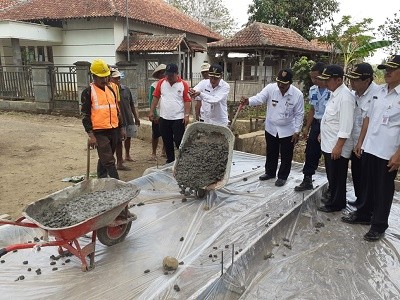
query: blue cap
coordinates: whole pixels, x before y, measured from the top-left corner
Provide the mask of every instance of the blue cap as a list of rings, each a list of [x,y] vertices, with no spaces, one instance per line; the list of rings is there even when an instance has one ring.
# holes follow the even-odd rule
[[[171,63],[167,65],[165,71],[166,74],[172,74],[176,73],[177,75],[178,71],[178,66],[176,64],[172,63]]]

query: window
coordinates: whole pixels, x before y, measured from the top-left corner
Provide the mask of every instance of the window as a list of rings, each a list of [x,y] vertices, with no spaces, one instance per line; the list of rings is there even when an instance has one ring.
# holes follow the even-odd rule
[[[31,46],[29,46],[28,49],[28,62],[32,62],[36,60],[35,55],[35,47]]]
[[[147,73],[146,71],[147,78],[152,78],[152,74],[154,70],[158,67],[159,63],[158,61],[146,61],[146,69]]]
[[[37,49],[38,57],[38,61],[45,61],[45,50],[43,46],[38,46]]]
[[[47,46],[46,49],[47,47],[47,61],[55,63],[54,62],[53,55],[53,51],[51,46]]]

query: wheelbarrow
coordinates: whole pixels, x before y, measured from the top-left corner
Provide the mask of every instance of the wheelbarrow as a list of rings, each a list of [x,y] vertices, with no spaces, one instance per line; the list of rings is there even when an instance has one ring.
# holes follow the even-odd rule
[[[58,246],[58,253],[62,256],[69,253],[79,258],[82,264],[81,267],[82,271],[87,271],[94,268],[94,262],[96,239],[106,246],[111,246],[123,241],[129,232],[132,222],[136,217],[128,212],[128,203],[139,193],[139,189],[135,185],[111,178],[104,179],[95,179],[87,180],[61,190],[30,204],[23,210],[22,217],[15,221],[4,220],[0,220],[0,224],[6,224],[25,227],[38,228],[44,230],[45,234],[44,240],[39,242],[10,245],[4,248],[0,249],[0,257],[11,251],[22,249],[46,247],[49,246]],[[112,198],[115,195],[111,204],[103,211],[89,210],[93,214],[85,215],[85,219],[71,225],[59,228],[51,225],[47,225],[41,220],[43,211],[49,208],[69,204],[81,196],[103,191],[107,191]],[[91,232],[91,242],[82,247],[77,239]],[[128,188],[130,197],[126,198],[122,197],[115,191],[120,191]],[[51,214],[46,217],[50,220],[53,216]],[[49,240],[48,236],[54,237],[54,240]]]
[[[179,154],[174,164],[173,171],[175,178],[179,172],[190,172],[190,175],[196,176],[196,173],[201,171],[195,169],[187,170],[182,169],[180,162],[185,154],[185,150],[193,141],[193,137],[200,137],[199,139],[204,138],[211,142],[215,139],[222,141],[227,144],[227,151],[226,164],[222,178],[214,182],[211,182],[203,186],[193,188],[196,198],[204,198],[207,192],[208,191],[222,188],[228,182],[229,178],[232,160],[235,138],[231,130],[227,127],[205,123],[200,122],[196,122],[187,126],[179,148]],[[206,153],[201,158],[200,164],[207,164],[208,157]],[[214,170],[210,170],[211,173]]]

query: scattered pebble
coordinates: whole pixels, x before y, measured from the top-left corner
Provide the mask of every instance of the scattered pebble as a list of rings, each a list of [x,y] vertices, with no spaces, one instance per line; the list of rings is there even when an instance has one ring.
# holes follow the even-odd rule
[[[182,237],[181,236],[180,241],[184,241],[184,237]]]
[[[280,212],[279,217],[281,217],[285,214],[281,213]]]
[[[187,202],[187,198],[182,198],[182,203],[183,203]]]
[[[219,248],[215,246],[214,245],[213,249],[216,250]]]
[[[325,226],[325,224],[321,222],[317,222],[315,225],[315,228],[321,228]]]
[[[242,249],[239,249],[239,252],[242,252]]]
[[[29,243],[29,244],[33,242],[31,241],[26,242]]]
[[[50,265],[55,265],[56,263],[57,262],[54,261],[50,262]]]
[[[58,270],[58,269],[59,268],[55,267],[51,269],[53,270],[51,271],[55,271]]]
[[[180,287],[176,284],[174,286],[174,290],[178,292],[180,291]]]
[[[219,257],[215,254],[212,256],[215,258]]]
[[[327,221],[331,221],[331,219],[329,218],[327,218]]]
[[[269,217],[269,214],[267,212],[266,217]]]
[[[21,275],[14,281],[23,280],[26,278],[22,275]]]
[[[14,253],[18,252],[18,250],[13,250],[13,254]]]
[[[169,275],[169,272],[165,271],[164,274],[165,275]]]
[[[225,248],[228,249],[229,247],[229,245],[225,245]]]
[[[150,271],[151,270],[147,269],[143,272],[145,273],[149,273]]]
[[[29,272],[33,269],[30,268],[28,268],[27,271]]]
[[[179,262],[179,265],[184,265],[184,261],[180,261],[182,262]]]
[[[40,268],[35,271],[37,275],[41,275],[41,269]]]
[[[34,237],[34,242],[40,242],[40,239],[38,237]]]
[[[238,255],[240,253],[237,251],[235,251],[235,255]]]
[[[5,260],[1,260],[0,263],[5,263]]]
[[[146,204],[142,202],[141,202],[136,205],[138,206],[142,206]]]
[[[209,258],[212,258],[214,256],[211,254],[209,254]]]
[[[243,181],[247,181],[248,180],[246,176],[245,178],[244,176]]]
[[[65,262],[65,263],[69,263],[71,260],[70,259],[66,259]]]
[[[264,260],[266,260],[273,257],[273,253],[271,252],[268,253],[264,255]]]
[[[284,243],[285,242],[289,242],[289,239],[287,238],[283,238]]]
[[[28,264],[28,261],[23,261],[23,264],[26,265]]]

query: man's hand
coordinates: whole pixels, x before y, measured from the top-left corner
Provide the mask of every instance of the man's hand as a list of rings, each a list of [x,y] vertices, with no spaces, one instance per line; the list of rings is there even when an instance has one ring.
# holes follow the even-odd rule
[[[138,118],[135,119],[135,124],[136,126],[140,126],[140,119]]]
[[[342,151],[342,147],[337,145],[335,145],[335,146],[332,150],[331,157],[333,160],[337,160],[340,159]]]
[[[197,91],[192,88],[189,89],[189,94],[193,99],[199,96],[200,94],[201,93]]]
[[[390,159],[387,166],[390,168],[389,171],[390,172],[397,171],[399,169],[400,165],[400,152],[399,150],[395,152],[395,153]]]
[[[358,158],[360,158],[362,153],[362,149],[361,148],[362,144],[361,143],[357,143],[353,150],[353,151]]]
[[[240,102],[240,104],[245,105],[249,105],[249,98],[242,96]]]
[[[152,121],[154,120],[154,112],[150,112],[148,116],[149,120]]]
[[[126,131],[124,127],[121,127],[120,129],[121,139],[123,142],[126,138]]]
[[[97,140],[93,133],[94,132],[90,132],[89,134],[88,132],[88,144],[91,149],[95,149],[97,146]]]
[[[291,142],[294,144],[298,143],[298,142],[300,138],[299,133],[294,133],[292,137]]]

